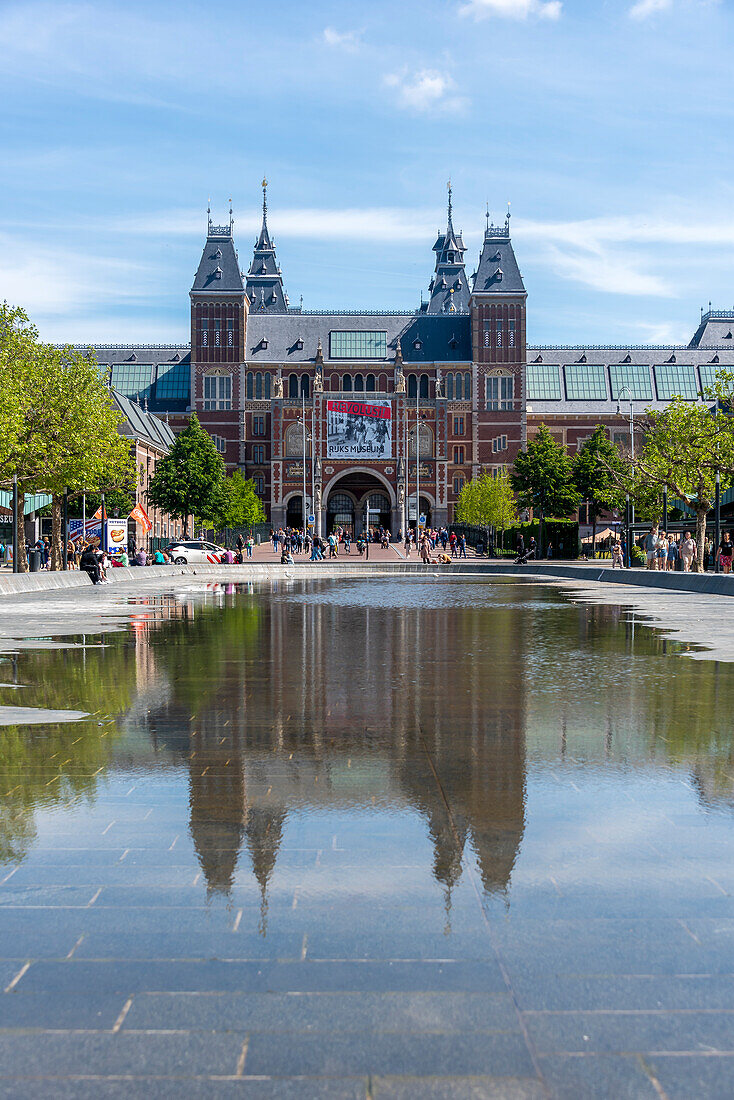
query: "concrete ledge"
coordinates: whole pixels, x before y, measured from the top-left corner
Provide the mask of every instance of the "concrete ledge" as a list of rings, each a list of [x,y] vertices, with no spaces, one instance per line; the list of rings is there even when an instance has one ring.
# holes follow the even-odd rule
[[[110,577],[113,585],[139,585],[157,579],[172,581],[178,578],[197,576],[229,583],[281,579],[383,578],[393,576],[522,577],[526,579],[549,581],[560,579],[582,583],[592,582],[695,593],[734,596],[734,575],[666,573],[643,570],[613,570],[608,565],[538,562],[524,567],[501,561],[462,561],[446,565],[423,565],[418,562],[353,562],[343,561],[315,563],[300,561],[289,567],[278,562],[229,565],[154,566],[111,570]],[[0,596],[78,588],[92,587],[86,573],[77,571],[51,573],[15,574],[0,571]]]

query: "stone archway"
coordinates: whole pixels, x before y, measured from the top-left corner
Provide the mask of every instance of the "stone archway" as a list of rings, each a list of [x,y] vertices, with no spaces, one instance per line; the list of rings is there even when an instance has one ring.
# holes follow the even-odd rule
[[[356,467],[334,476],[326,488],[324,495],[326,510],[326,534],[336,525],[349,526],[351,521],[346,516],[346,499],[353,501],[353,510],[351,518],[352,533],[357,535],[363,532],[365,507],[369,506],[369,522],[372,527],[385,526],[395,535],[396,501],[394,489],[382,474],[364,467]],[[330,507],[330,502],[338,497],[339,509]],[[344,513],[341,520],[333,518]]]

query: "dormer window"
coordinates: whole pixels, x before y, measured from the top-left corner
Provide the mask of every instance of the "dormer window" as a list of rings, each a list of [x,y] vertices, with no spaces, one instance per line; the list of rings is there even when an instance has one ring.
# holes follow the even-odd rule
[[[421,350],[423,345],[422,346],[422,342],[419,338],[413,341],[413,346],[415,350]]]
[[[223,254],[222,253],[221,249],[218,248],[215,253],[215,257],[218,259],[221,259]]]
[[[214,275],[215,279],[221,279],[222,277],[222,270],[220,266],[215,267]]]
[[[454,349],[458,346],[458,342],[456,339],[455,335],[452,335],[451,339],[449,341],[449,348],[450,346],[453,350]]]
[[[301,350],[302,350],[304,346],[304,342],[302,338],[299,336],[297,340],[295,345],[296,349]]]
[[[268,340],[266,337],[262,337],[259,343],[258,348],[262,350],[267,349],[268,345]]]
[[[448,263],[453,264],[454,262],[454,252],[449,250],[448,255]]]
[[[498,282],[502,281],[503,275],[502,269],[498,267],[494,274],[494,281]]]

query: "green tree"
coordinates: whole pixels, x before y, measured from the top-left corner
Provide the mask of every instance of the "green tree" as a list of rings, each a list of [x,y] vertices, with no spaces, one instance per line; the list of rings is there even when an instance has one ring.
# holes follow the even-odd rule
[[[596,556],[595,540],[597,520],[601,514],[622,507],[624,503],[624,494],[619,482],[628,467],[618,449],[611,441],[603,425],[597,425],[592,436],[586,441],[574,457],[572,464],[574,481],[581,500],[586,502],[592,526],[592,557]]]
[[[233,527],[252,527],[267,520],[261,501],[256,494],[254,482],[244,477],[241,471],[236,470],[223,482],[222,497],[222,506],[220,514],[213,519],[217,528]]]
[[[76,491],[84,485],[97,489],[120,484],[130,477],[129,442],[120,436],[117,428],[122,421],[92,353],[85,354],[68,347],[60,348],[39,341],[38,332],[22,310],[4,305],[0,309],[0,484],[10,486],[14,475],[19,479],[18,530],[22,531],[23,499],[27,491],[46,491],[52,493],[52,568],[61,565],[61,499],[66,488]],[[24,538],[19,539],[19,568],[26,569]]]
[[[458,522],[481,526],[491,526],[503,531],[517,521],[517,515],[514,496],[508,475],[503,473],[496,477],[485,471],[480,477],[472,479],[464,484],[457,503],[455,515]]]
[[[527,450],[520,452],[515,461],[513,471],[510,475],[510,482],[520,507],[532,509],[538,514],[540,522],[540,550],[542,554],[542,524],[545,517],[567,518],[575,511],[579,503],[579,496],[575,486],[571,461],[563,446],[554,440],[545,424],[541,423],[536,436],[528,443]]]
[[[728,485],[734,475],[734,421],[719,408],[711,410],[704,405],[693,405],[676,396],[663,411],[648,410],[644,427],[645,441],[643,452],[632,461],[641,484],[660,490],[666,488],[682,499],[688,500],[697,517],[697,562],[699,571],[703,569],[707,514],[714,505],[716,471],[722,472],[722,486]]]
[[[213,522],[222,512],[225,475],[223,462],[210,436],[202,428],[196,415],[192,414],[190,421],[184,430],[177,435],[168,455],[159,461],[148,489],[148,499],[150,503],[182,521],[186,533],[189,516],[196,516],[206,522]]]

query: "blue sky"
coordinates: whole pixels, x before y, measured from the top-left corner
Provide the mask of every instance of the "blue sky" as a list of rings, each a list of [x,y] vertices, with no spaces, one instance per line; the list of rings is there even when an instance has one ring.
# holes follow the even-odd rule
[[[430,279],[435,233],[445,222],[446,180],[453,179],[455,225],[464,229],[469,271],[474,270],[487,204],[498,221],[511,201],[513,240],[529,294],[530,342],[642,343],[688,341],[703,306],[734,307],[733,0],[396,0],[216,5],[178,3],[0,3],[0,78],[4,108],[0,122],[0,295],[27,308],[48,340],[168,342],[187,339],[187,296],[202,246],[209,195],[215,222],[225,220],[231,195],[241,264],[247,266],[260,216],[260,178],[269,179],[269,220],[291,302],[309,308],[415,308]]]

